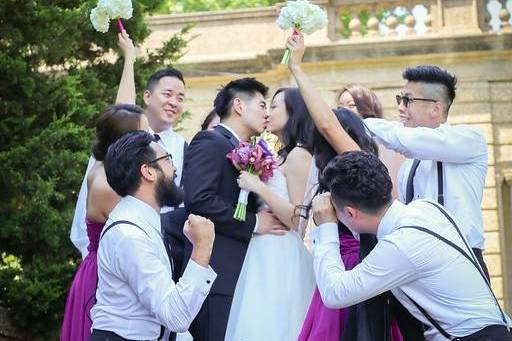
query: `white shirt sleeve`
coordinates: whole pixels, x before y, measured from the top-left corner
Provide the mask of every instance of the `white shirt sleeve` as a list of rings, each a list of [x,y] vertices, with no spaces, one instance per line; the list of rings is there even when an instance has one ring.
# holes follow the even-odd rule
[[[314,269],[318,288],[324,304],[329,308],[336,309],[351,306],[408,282],[413,278],[416,272],[414,266],[395,244],[385,239],[381,240],[364,260],[351,270],[346,271],[339,252],[339,241],[337,223],[325,223],[312,232],[314,265]]]
[[[205,268],[190,260],[183,275],[176,285],[173,281],[169,271],[148,238],[144,236],[143,238],[124,238],[117,243],[116,250],[115,270],[121,278],[125,279],[128,284],[137,295],[142,304],[157,317],[161,324],[173,331],[182,332],[186,331],[199,311],[217,275],[211,267]]]
[[[389,149],[393,150],[403,155],[408,158],[456,163],[470,163],[483,158],[487,159],[487,145],[484,136],[475,128],[466,125],[458,125],[454,126],[447,124],[443,124],[437,128],[419,127],[412,128],[406,127],[399,122],[382,119],[372,118],[367,118],[364,121],[368,128],[375,136],[378,142],[382,144]]]
[[[85,222],[86,214],[87,190],[87,178],[90,171],[96,160],[92,155],[89,159],[88,165],[81,186],[77,200],[73,221],[71,227],[70,235],[70,239],[74,245],[81,253],[84,259],[88,253],[87,246],[88,248],[89,242],[87,232],[87,226]]]

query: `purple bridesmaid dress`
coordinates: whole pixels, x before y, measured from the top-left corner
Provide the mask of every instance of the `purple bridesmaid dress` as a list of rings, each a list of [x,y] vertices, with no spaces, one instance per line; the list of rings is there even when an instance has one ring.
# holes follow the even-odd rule
[[[97,252],[100,236],[104,223],[96,223],[86,219],[88,239],[89,238],[88,254],[81,263],[76,273],[68,293],[65,310],[64,318],[61,330],[60,341],[88,341],[91,333],[91,324],[90,311],[95,302],[95,296],[97,284]]]

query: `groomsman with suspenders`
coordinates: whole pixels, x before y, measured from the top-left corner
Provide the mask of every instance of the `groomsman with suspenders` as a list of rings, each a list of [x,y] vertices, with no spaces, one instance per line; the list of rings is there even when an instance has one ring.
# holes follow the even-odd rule
[[[401,166],[398,176],[399,201],[407,204],[416,199],[431,199],[442,205],[459,220],[464,233],[485,275],[489,280],[489,274],[482,255],[484,247],[484,231],[481,204],[487,169],[488,157],[487,145],[484,136],[475,128],[465,125],[453,126],[447,123],[448,113],[456,94],[456,77],[445,70],[433,65],[423,65],[405,69],[403,77],[407,82],[400,94],[396,96],[401,122],[370,118],[364,121],[378,142],[408,158]],[[406,337],[417,333],[412,330],[418,331],[417,322],[392,297],[393,307]]]
[[[407,204],[391,199],[391,181],[386,167],[373,155],[358,150],[336,156],[323,171],[322,180],[329,191],[318,196],[313,200],[313,212],[318,228],[312,231],[314,266],[317,283],[323,301],[330,309],[350,306],[389,290],[412,315],[426,326],[424,337],[428,340],[488,341],[493,340],[512,341],[512,335],[509,330],[510,320],[501,308],[460,224],[444,207],[433,201],[419,199]],[[337,223],[338,219],[356,233],[376,233],[378,244],[353,270],[346,271],[340,256]],[[414,340],[424,339],[422,335]]]
[[[473,250],[487,277],[489,277],[482,255],[484,247],[484,232],[481,205],[488,163],[488,152],[485,138],[479,130],[467,125],[451,125],[447,123],[448,112],[454,100],[457,80],[454,75],[434,65],[423,65],[406,69],[402,76],[408,81],[400,94],[396,96],[401,122],[393,122],[375,118],[366,119],[365,123],[373,134],[378,142],[408,158],[401,167],[398,177],[400,202],[408,203],[417,198],[434,200],[443,206],[459,220]]]

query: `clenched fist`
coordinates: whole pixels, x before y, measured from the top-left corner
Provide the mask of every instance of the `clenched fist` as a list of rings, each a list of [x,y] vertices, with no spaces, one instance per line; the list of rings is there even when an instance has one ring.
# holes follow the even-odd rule
[[[326,192],[316,196],[313,200],[312,204],[313,216],[314,221],[316,225],[320,225],[324,223],[337,223],[338,219],[337,218],[336,213],[331,201],[331,196],[330,192]]]
[[[214,223],[206,218],[196,215],[190,214],[187,221],[184,223],[183,231],[185,235],[193,245],[193,249],[191,259],[202,266],[207,267],[209,263],[215,237]]]

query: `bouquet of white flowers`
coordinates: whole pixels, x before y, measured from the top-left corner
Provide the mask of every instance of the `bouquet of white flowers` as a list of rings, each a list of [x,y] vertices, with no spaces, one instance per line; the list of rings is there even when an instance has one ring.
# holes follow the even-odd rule
[[[291,28],[309,34],[323,28],[327,23],[327,14],[317,5],[312,4],[306,0],[297,0],[295,1],[288,1],[286,6],[281,9],[279,16],[276,22],[281,29],[285,30]],[[288,64],[290,56],[290,51],[287,49],[280,64]]]
[[[109,28],[109,24],[111,19],[117,19],[118,28],[121,33],[124,28],[121,19],[131,19],[133,12],[132,4],[131,0],[100,0],[95,8],[91,10],[90,19],[94,28],[98,31],[103,33],[107,32]]]

